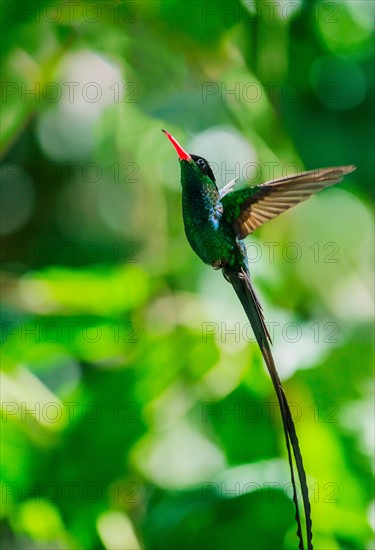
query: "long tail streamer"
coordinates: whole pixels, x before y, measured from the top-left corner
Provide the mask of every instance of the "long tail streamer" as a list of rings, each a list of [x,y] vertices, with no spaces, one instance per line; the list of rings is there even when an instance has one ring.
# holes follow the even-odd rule
[[[297,524],[297,535],[299,539],[299,550],[305,550],[302,525],[298,501],[295,470],[296,465],[299,482],[301,487],[306,529],[307,550],[313,550],[311,513],[306,476],[298,439],[287,399],[279,378],[270,348],[271,339],[266,326],[261,305],[255,293],[248,271],[227,267],[223,267],[224,277],[232,284],[236,293],[240,300],[252,327],[274,386],[279,403],[283,425],[293,488],[293,500],[295,507],[295,517]]]

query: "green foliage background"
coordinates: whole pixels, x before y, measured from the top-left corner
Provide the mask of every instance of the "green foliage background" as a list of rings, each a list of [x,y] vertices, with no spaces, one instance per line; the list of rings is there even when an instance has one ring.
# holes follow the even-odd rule
[[[272,549],[297,547],[283,436],[274,393],[236,297],[220,274],[201,264],[186,243],[180,212],[179,168],[175,153],[159,129],[166,127],[191,152],[203,155],[216,167],[219,186],[235,177],[253,182],[304,168],[355,163],[359,169],[340,184],[269,224],[248,239],[253,278],[264,306],[266,319],[274,324],[274,354],[294,412],[311,492],[315,548],[322,549],[372,549],[373,501],[371,455],[373,449],[372,338],[373,250],[371,201],[374,169],[371,119],[374,82],[372,38],[373,2],[347,0],[339,2],[184,1],[34,2],[2,1],[2,59],[3,63],[2,148],[2,548],[123,549]]]

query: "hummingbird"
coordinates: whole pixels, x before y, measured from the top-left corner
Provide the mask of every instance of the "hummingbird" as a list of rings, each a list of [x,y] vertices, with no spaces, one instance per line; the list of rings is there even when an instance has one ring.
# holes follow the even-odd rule
[[[279,404],[285,438],[292,485],[299,550],[305,550],[304,538],[306,538],[307,550],[313,550],[311,510],[306,476],[298,439],[287,398],[280,380],[271,351],[272,342],[266,325],[262,307],[252,283],[245,245],[243,239],[264,224],[323,189],[342,181],[343,176],[355,170],[357,166],[351,165],[318,169],[280,178],[258,185],[234,191],[235,179],[219,190],[212,170],[207,160],[200,156],[187,153],[169,132],[162,130],[175,149],[179,158],[181,176],[183,221],[187,239],[193,250],[205,264],[211,265],[216,270],[221,269],[226,280],[231,283],[240,301],[249,320],[273,384]],[[296,475],[300,483],[305,521],[305,531],[304,536],[298,501]]]

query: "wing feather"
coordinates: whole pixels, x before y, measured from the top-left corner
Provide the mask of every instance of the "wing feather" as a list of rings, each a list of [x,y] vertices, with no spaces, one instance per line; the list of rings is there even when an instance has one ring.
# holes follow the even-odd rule
[[[276,179],[252,188],[232,192],[222,197],[224,212],[228,221],[232,223],[238,237],[242,239],[262,225],[299,203],[305,201],[313,194],[318,192],[324,188],[340,182],[345,175],[357,169],[354,165],[350,165],[314,170]]]

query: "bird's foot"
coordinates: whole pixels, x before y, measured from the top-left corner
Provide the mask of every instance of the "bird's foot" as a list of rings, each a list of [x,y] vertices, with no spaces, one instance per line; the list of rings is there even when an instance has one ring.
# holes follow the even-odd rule
[[[217,260],[213,262],[212,261],[211,266],[216,270],[217,270],[222,268],[228,263],[224,260]]]

